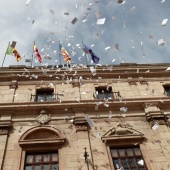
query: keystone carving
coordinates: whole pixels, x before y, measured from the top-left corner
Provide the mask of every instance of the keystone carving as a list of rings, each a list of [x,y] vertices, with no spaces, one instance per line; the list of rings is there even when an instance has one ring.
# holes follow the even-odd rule
[[[36,121],[40,123],[40,124],[44,124],[50,121],[51,120],[50,113],[48,116],[46,110],[41,110],[40,114],[36,119]]]

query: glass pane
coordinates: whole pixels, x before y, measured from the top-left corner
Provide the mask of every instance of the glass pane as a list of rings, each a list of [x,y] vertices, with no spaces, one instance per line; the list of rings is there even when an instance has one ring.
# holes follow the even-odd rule
[[[97,98],[99,99],[103,99],[103,94],[102,93],[98,93]]]
[[[41,155],[35,155],[35,162],[41,162]]]
[[[44,95],[37,95],[37,101],[41,101],[40,102],[44,101]]]
[[[111,92],[107,92],[106,94],[105,92],[105,98],[108,99],[108,98],[111,99],[112,97],[112,93]]]
[[[49,165],[43,165],[43,170],[49,170],[50,169]]]
[[[26,163],[32,163],[33,161],[33,155],[27,155],[26,159]]]
[[[145,168],[140,168],[140,170],[145,170]]]
[[[134,148],[135,155],[139,156],[140,155],[141,155],[140,149],[138,148]]]
[[[139,170],[136,168],[132,168],[132,170]]]
[[[133,154],[132,149],[126,149],[127,155],[129,156],[133,156]]]
[[[131,167],[136,167],[135,161],[134,158],[130,158],[132,159],[129,159],[129,163]]]
[[[52,161],[58,161],[58,154],[52,154]]]
[[[57,164],[53,164],[52,166],[52,170],[58,170],[58,165]]]
[[[124,168],[128,168],[128,163],[126,159],[121,159],[122,163],[122,165]]]
[[[44,160],[43,158],[44,162],[49,162],[50,160],[50,154],[44,154]]]
[[[40,170],[40,165],[35,165],[35,170]]]
[[[52,95],[46,95],[46,101],[52,101]]]
[[[111,153],[112,157],[118,157],[117,150],[115,149],[111,149]]]
[[[113,161],[115,168],[120,168],[120,165],[118,160],[117,159],[113,160]]]
[[[26,165],[25,170],[32,170],[32,166],[27,166]]]
[[[118,149],[120,156],[125,156],[125,150],[123,149]]]

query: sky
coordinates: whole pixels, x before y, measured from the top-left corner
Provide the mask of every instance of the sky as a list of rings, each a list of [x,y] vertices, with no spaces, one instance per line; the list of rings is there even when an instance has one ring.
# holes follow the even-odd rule
[[[7,67],[10,65],[22,65],[31,66],[31,62],[26,62],[26,59],[33,59],[32,66],[53,65],[66,64],[59,52],[59,40],[71,57],[71,63],[87,65],[93,64],[90,55],[85,56],[83,49],[83,43],[92,49],[92,50],[100,59],[99,64],[104,65],[111,64],[130,63],[146,64],[149,63],[170,63],[170,21],[168,20],[166,24],[162,26],[162,21],[170,17],[170,0],[127,0],[120,4],[117,0],[41,0],[0,0],[0,30],[1,36],[0,47],[0,62],[1,66]],[[5,55],[7,47],[9,42],[12,43],[12,41],[17,41],[16,48],[22,57],[21,61],[17,62],[14,56],[10,55]],[[43,63],[39,63],[33,49],[34,41],[43,59]],[[105,19],[104,24],[97,24],[98,19]],[[78,19],[73,25],[71,22],[75,17]]]

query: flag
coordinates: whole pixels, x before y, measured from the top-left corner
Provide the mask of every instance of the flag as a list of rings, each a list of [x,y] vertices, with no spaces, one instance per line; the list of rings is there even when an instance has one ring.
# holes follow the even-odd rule
[[[92,49],[85,45],[84,44],[84,49],[83,49],[86,54],[90,54],[91,56],[91,60],[96,64],[98,64],[100,59],[97,55],[93,53]]]
[[[14,48],[13,53],[16,58],[17,61],[20,61],[22,58],[16,49],[17,48]]]
[[[71,59],[71,58],[68,53],[65,49],[61,44],[59,41],[59,50],[60,50],[59,54],[61,54],[66,62],[69,63],[70,63]]]
[[[39,62],[41,63],[42,61],[42,59],[37,47],[36,46],[34,42],[34,51],[37,57]]]
[[[14,48],[12,48],[10,43],[9,42],[6,52],[6,54],[10,55],[14,54],[13,53]]]

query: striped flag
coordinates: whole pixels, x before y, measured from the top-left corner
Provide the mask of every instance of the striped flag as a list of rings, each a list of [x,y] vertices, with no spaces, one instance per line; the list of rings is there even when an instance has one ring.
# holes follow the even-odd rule
[[[42,58],[40,54],[36,45],[35,46],[35,41],[34,43],[34,51],[37,57],[39,62],[42,63]]]
[[[61,44],[59,41],[59,50],[60,50],[59,54],[61,54],[66,62],[66,63],[70,63],[71,59],[71,58],[68,53],[65,49]]]

